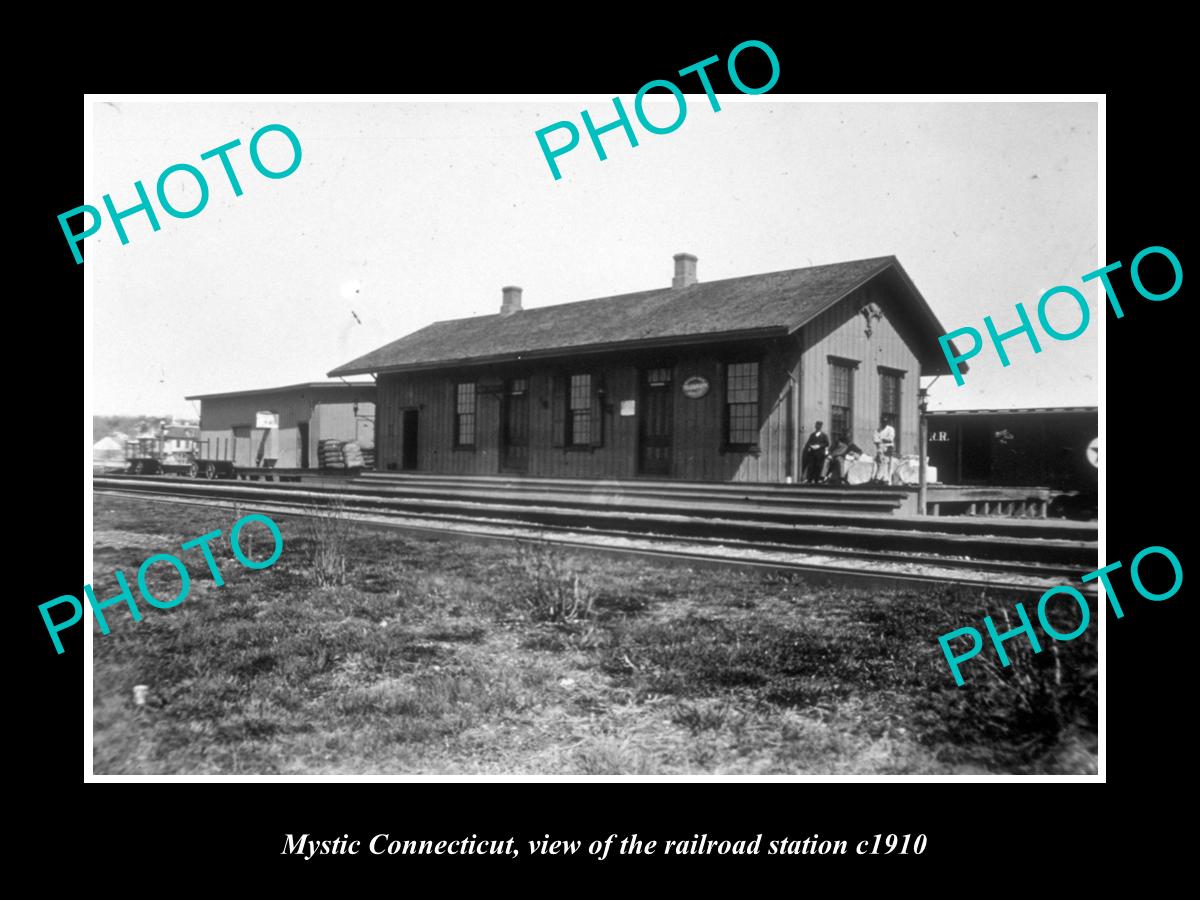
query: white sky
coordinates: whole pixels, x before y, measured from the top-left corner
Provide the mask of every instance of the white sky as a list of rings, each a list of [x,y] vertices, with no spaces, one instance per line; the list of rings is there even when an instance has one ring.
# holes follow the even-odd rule
[[[1014,303],[1022,300],[1033,319],[1040,294],[1059,283],[1080,288],[1092,304],[1093,322],[1080,338],[1063,344],[1042,336],[1043,352],[1035,356],[1024,337],[1006,343],[1013,365],[1002,369],[990,348],[974,359],[961,389],[946,375],[935,385],[931,408],[1096,405],[1098,281],[1084,288],[1079,277],[1107,261],[1097,258],[1097,144],[1095,103],[921,104],[799,103],[722,96],[717,114],[702,94],[688,97],[688,118],[673,134],[649,135],[634,121],[640,144],[632,149],[620,129],[603,135],[608,160],[598,161],[579,119],[586,107],[598,126],[613,119],[611,100],[491,103],[97,103],[94,108],[94,207],[110,192],[118,211],[136,204],[135,179],[152,195],[160,171],[177,162],[191,163],[207,175],[209,206],[191,219],[172,219],[154,202],[162,228],[155,234],[142,213],[124,220],[131,242],[123,247],[108,220],[84,251],[95,278],[93,413],[196,415],[185,394],[256,388],[304,381],[433,321],[499,311],[502,285],[521,285],[526,308],[670,285],[675,252],[694,252],[702,281],[895,253],[948,331],[993,316],[1002,331],[1017,325]],[[249,138],[271,122],[290,126],[303,146],[303,161],[290,177],[274,181],[257,174],[248,157]],[[579,147],[558,159],[564,178],[554,181],[533,132],[561,118],[574,121],[582,133]],[[217,159],[201,162],[199,154],[237,138],[243,143],[230,154],[245,194],[235,198]],[[291,158],[286,138],[272,133],[260,144],[265,164],[281,170]],[[195,183],[183,174],[168,181],[168,198],[185,210],[197,202]],[[1073,330],[1079,312],[1059,297],[1050,320],[1062,331]],[[652,121],[666,124],[676,109],[671,98],[646,104]]]

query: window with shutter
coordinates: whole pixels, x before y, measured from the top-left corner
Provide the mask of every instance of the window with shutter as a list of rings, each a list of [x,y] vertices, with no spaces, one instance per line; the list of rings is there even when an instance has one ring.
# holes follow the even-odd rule
[[[603,382],[601,372],[593,373],[591,380],[591,447],[599,447],[603,445],[604,418],[601,398],[603,391]]]

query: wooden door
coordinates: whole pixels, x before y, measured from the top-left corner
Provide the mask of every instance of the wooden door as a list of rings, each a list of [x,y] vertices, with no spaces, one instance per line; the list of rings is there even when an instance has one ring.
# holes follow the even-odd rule
[[[528,381],[523,378],[509,380],[505,385],[503,400],[503,409],[500,421],[500,466],[502,471],[520,473],[526,472],[528,468],[529,436]]]
[[[418,466],[418,443],[419,411],[415,409],[406,409],[403,413],[403,423],[401,465],[402,470],[416,470]]]
[[[252,466],[257,467],[263,467],[266,459],[271,458],[271,452],[269,444],[271,429],[263,428],[253,428],[251,432],[251,442]]]
[[[253,465],[251,434],[251,428],[247,426],[235,426],[233,430],[233,461],[235,466],[244,467],[249,467]]]
[[[309,422],[301,422],[297,424],[298,434],[298,464],[300,468],[307,469],[309,466]]]
[[[673,442],[673,416],[672,371],[668,368],[656,368],[643,371],[641,379],[642,386],[638,419],[639,423],[639,474],[669,476],[671,472],[671,462]]]

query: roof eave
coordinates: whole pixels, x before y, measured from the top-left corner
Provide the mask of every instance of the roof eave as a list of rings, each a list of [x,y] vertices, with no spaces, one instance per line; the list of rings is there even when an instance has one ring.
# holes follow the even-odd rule
[[[251,389],[223,392],[218,392],[184,396],[185,400],[219,399],[257,395],[275,394],[303,390],[325,391],[364,388],[375,388],[374,382],[346,382],[335,384],[316,382],[308,382],[271,388]]]
[[[787,326],[772,327],[680,336],[672,338],[656,338],[631,341],[627,340],[571,347],[541,349],[512,353],[441,360],[388,366],[374,365],[356,366],[353,362],[326,373],[331,377],[359,374],[389,374],[403,372],[428,371],[474,366],[591,355],[616,351],[681,347],[764,338],[786,337],[790,332]]]

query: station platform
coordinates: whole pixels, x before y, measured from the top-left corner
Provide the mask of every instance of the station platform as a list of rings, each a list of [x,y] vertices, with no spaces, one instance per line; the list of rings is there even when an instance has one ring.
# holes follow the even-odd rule
[[[1061,492],[1045,487],[1012,487],[966,486],[935,484],[927,486],[927,514],[932,516],[947,515],[992,516],[990,515],[1046,519],[1051,502]],[[916,512],[916,488],[910,488],[913,494],[912,511]]]
[[[929,515],[918,515],[916,486],[843,486],[747,483],[723,483],[646,480],[528,478],[517,476],[453,476],[369,471],[350,481],[350,489],[358,486],[379,494],[437,503],[466,501],[475,504],[618,512],[634,515],[670,515],[783,524],[810,523],[867,525],[871,519],[885,518],[908,528],[982,534],[1027,534],[1037,531],[1094,541],[1096,523],[1047,520],[1044,511],[1053,492],[1043,488],[970,488],[929,485]],[[960,505],[965,513],[973,503],[975,514],[955,515]]]
[[[918,556],[948,560],[1018,563],[1057,573],[1096,567],[1098,525],[1094,522],[1001,516],[913,515],[902,509],[911,492],[904,488],[855,487],[845,488],[784,485],[559,479],[552,480],[367,473],[352,479],[302,479],[301,484],[131,476],[94,479],[97,488],[201,500],[315,508],[334,505],[352,516],[371,515],[458,527],[502,528],[535,537],[546,532],[590,535],[622,540],[648,536],[658,540],[692,541],[754,553],[789,548],[890,554],[894,561],[906,565]]]

